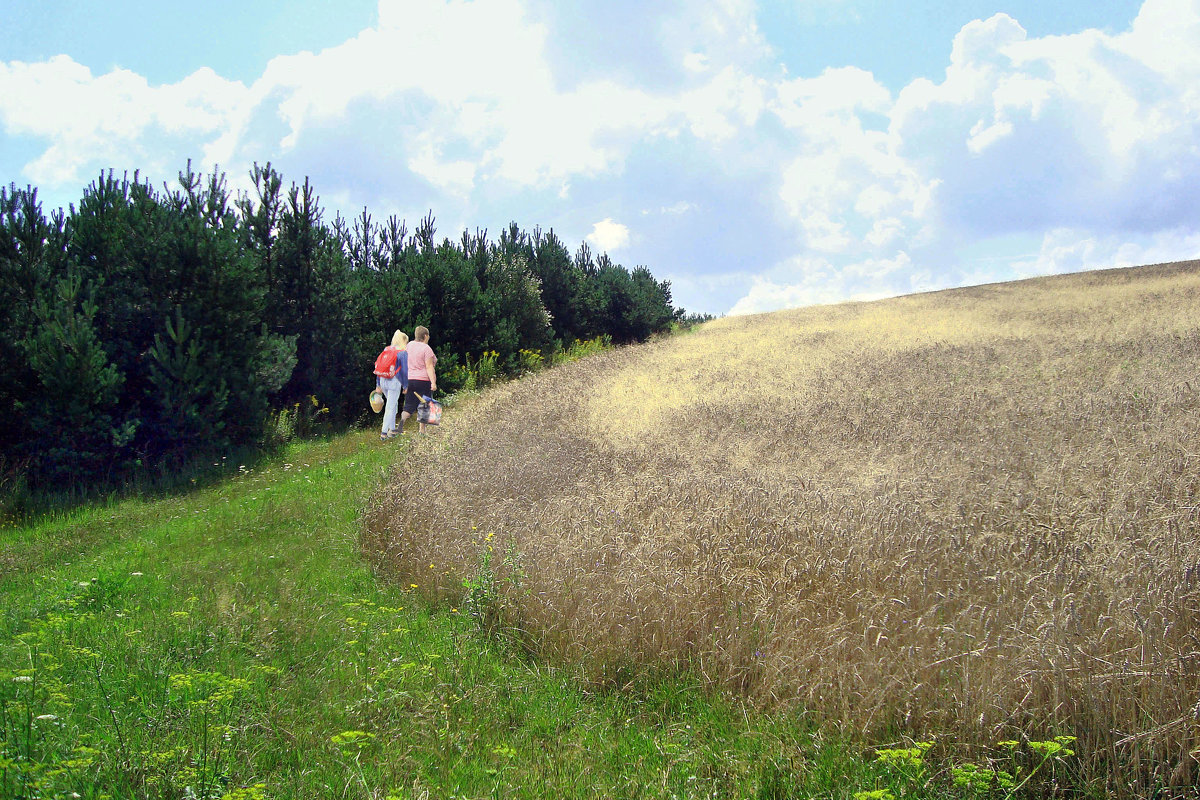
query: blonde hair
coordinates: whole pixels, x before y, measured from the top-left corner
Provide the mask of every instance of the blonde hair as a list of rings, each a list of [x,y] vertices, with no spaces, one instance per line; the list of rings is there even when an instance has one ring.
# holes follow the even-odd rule
[[[391,341],[391,346],[399,348],[403,347],[409,342],[409,338],[402,330],[396,330],[393,335]]]
[[[419,341],[426,341],[429,337],[429,330],[424,326],[417,326],[414,331],[414,338]]]

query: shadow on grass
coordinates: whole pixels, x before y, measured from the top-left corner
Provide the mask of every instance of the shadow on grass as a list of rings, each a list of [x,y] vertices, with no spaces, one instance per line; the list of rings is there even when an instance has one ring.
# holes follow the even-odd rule
[[[344,429],[324,431],[304,438],[297,437],[272,441],[257,446],[246,446],[223,452],[208,452],[195,455],[184,464],[147,468],[128,478],[86,485],[52,486],[31,485],[16,463],[0,461],[0,531],[29,527],[86,506],[114,504],[122,500],[137,499],[149,501],[186,496],[211,487],[246,469],[254,470],[278,457],[287,446],[295,441],[332,443],[367,428],[362,426],[352,426]]]

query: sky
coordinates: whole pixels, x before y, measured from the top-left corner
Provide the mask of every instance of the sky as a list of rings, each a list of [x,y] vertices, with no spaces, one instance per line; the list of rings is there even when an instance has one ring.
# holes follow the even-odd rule
[[[0,12],[0,185],[34,186],[47,211],[77,202],[91,182],[108,169],[169,185],[185,166],[225,174],[233,192],[248,191],[251,165],[271,162],[289,183],[310,178],[328,215],[401,216],[411,228],[432,211],[440,235],[456,240],[464,230],[553,229],[572,250],[583,242],[629,268],[643,265],[671,285],[675,304],[695,313],[744,314],[1092,269],[1200,258],[1200,0],[907,0],[371,0],[169,3],[153,0],[6,0]]]

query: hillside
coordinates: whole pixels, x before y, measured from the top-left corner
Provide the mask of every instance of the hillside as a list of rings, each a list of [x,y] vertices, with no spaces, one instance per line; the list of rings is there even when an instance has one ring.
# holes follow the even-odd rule
[[[315,442],[295,442],[260,462],[222,464],[210,483],[185,493],[126,499],[63,510],[14,525],[0,523],[0,799],[59,798],[185,800],[428,800],[432,798],[573,798],[850,797],[853,790],[910,789],[909,782],[837,737],[814,735],[805,718],[788,712],[757,714],[673,676],[650,676],[618,692],[596,692],[568,671],[548,669],[483,632],[464,608],[428,608],[409,586],[387,585],[372,576],[358,553],[357,517],[368,494],[407,453],[365,431]],[[943,798],[936,788],[905,796]]]
[[[709,681],[768,704],[795,704],[862,736],[939,735],[967,745],[1064,733],[1076,734],[1083,778],[1106,777],[1112,790],[1138,794],[1154,784],[1193,780],[1200,735],[1200,451],[1200,261],[1045,278],[891,299],[717,320],[688,335],[619,350],[494,389],[424,439],[368,517],[365,547],[398,579],[459,599],[464,577],[485,580],[489,614],[546,658],[585,666],[597,681],[618,681],[639,665],[685,665]]]

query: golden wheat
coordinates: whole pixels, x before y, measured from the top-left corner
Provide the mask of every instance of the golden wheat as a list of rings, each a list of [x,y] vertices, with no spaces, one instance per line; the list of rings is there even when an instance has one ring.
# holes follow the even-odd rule
[[[369,512],[364,542],[382,567],[434,594],[457,595],[484,545],[519,553],[525,577],[506,600],[509,622],[543,655],[584,665],[599,681],[637,664],[677,664],[766,703],[792,702],[870,737],[901,730],[969,745],[1062,731],[1078,734],[1087,775],[1106,775],[1112,792],[1138,794],[1154,782],[1194,781],[1200,722],[1200,262],[1069,276],[716,321],[686,336],[611,352],[493,390],[414,448],[411,465]]]

